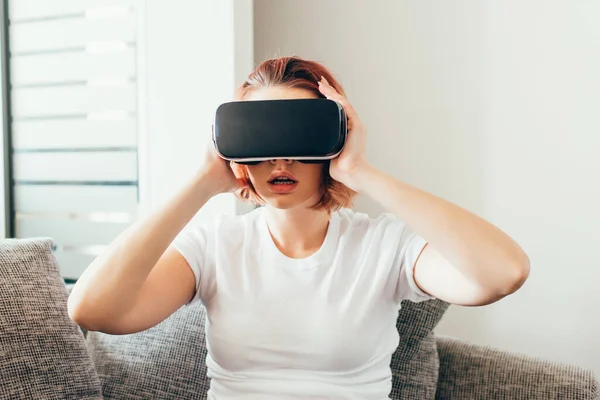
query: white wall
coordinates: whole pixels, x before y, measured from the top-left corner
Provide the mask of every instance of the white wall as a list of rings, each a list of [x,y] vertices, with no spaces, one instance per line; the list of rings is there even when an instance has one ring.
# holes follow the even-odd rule
[[[252,9],[250,0],[215,0],[205,1],[183,0],[176,3],[156,0],[148,0],[146,4],[145,29],[145,43],[142,60],[145,71],[145,119],[143,132],[146,148],[142,183],[145,210],[155,209],[172,197],[199,168],[199,157],[210,140],[214,112],[219,103],[231,101],[235,89],[244,73],[249,73],[252,67],[252,37],[245,34],[252,31]],[[218,212],[236,213],[236,201],[232,195],[222,195],[215,198],[199,213],[199,217],[209,217]]]
[[[0,111],[0,130],[2,133],[0,136],[0,239],[6,238],[8,234],[6,227],[6,207],[9,207],[6,203],[6,195],[5,188],[6,184],[5,179],[5,164],[6,160],[4,158],[4,134],[5,136],[4,127],[3,112]],[[0,97],[0,110],[1,110],[3,106],[2,102],[4,97]],[[0,35],[0,40],[4,40],[3,36],[3,31]],[[0,55],[0,63],[4,64],[4,61]],[[4,91],[4,88],[0,86],[0,90]]]
[[[8,234],[6,227],[6,208],[9,206],[6,203],[6,192],[5,165],[6,160],[4,158],[4,137],[5,133],[3,127],[4,122],[3,119],[3,114],[4,113],[0,112],[0,131],[3,135],[0,135],[0,239],[6,238]],[[0,98],[0,109],[2,106],[2,98]],[[0,62],[4,62],[3,61],[0,57]]]
[[[600,281],[600,253],[596,250],[600,239],[600,120],[600,2],[580,1],[429,2],[336,0],[330,1],[307,0],[303,1],[255,0],[255,62],[278,55],[297,55],[324,62],[340,78],[368,130],[368,160],[398,178],[432,192],[484,216],[517,239],[532,259],[532,272],[528,283],[516,294],[492,306],[480,308],[451,308],[438,328],[438,333],[592,368],[600,375],[600,296],[597,288]],[[376,202],[362,197],[357,203],[356,208],[376,215],[381,209]]]
[[[6,184],[5,179],[5,170],[4,147],[4,135],[3,128],[0,128],[0,132],[3,132],[0,136],[0,239],[6,238],[8,233],[6,227],[6,207],[9,207],[6,203],[6,195],[5,188]],[[3,127],[3,114],[4,113],[0,112],[0,127]],[[0,109],[2,106],[0,98]],[[1,60],[0,58],[0,62],[4,62]]]

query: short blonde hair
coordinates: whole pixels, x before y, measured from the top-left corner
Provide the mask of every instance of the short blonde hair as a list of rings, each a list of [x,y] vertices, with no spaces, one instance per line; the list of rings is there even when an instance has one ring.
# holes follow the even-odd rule
[[[238,90],[236,94],[236,98],[243,100],[247,93],[261,88],[273,86],[281,86],[304,89],[313,92],[318,98],[325,98],[319,90],[319,82],[323,76],[338,93],[346,95],[341,85],[323,65],[317,62],[302,59],[298,57],[281,57],[264,61],[252,72]],[[333,211],[351,206],[356,193],[342,183],[333,179],[329,173],[329,162],[325,162],[323,167],[322,182],[323,196],[313,209]],[[238,197],[256,204],[265,204],[264,200],[257,193],[250,180],[247,166],[236,164],[236,170],[243,180],[247,187],[235,193]]]

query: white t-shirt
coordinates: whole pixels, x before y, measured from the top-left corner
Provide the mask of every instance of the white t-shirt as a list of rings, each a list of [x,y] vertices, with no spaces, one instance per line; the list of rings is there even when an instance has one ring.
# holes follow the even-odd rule
[[[208,399],[368,399],[378,400],[387,399],[391,390],[391,357],[399,343],[396,321],[401,301],[407,299],[417,302],[433,298],[420,291],[412,278],[414,263],[427,242],[412,232],[404,223],[391,214],[383,214],[377,219],[346,209],[332,213],[325,240],[320,249],[308,258],[292,259],[279,252],[270,235],[263,207],[242,216],[221,216],[208,225],[189,224],[172,244],[188,262],[196,278],[196,295],[191,303],[200,300],[207,309],[206,336],[208,353],[206,362],[211,384]]]

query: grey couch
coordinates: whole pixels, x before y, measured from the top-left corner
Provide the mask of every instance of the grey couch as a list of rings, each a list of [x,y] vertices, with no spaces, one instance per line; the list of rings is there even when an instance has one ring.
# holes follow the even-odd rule
[[[68,288],[60,278],[49,239],[0,240],[0,399],[205,399],[209,383],[204,362],[206,351],[204,340],[204,309],[200,306],[185,306],[159,325],[140,333],[116,336],[81,330],[68,318],[66,307]],[[438,301],[429,301],[421,304],[405,303],[396,321],[401,342],[391,362],[393,383],[390,398],[399,399],[600,399],[598,383],[592,372],[575,366],[558,364],[467,343],[452,338],[436,337],[432,332],[449,305]]]

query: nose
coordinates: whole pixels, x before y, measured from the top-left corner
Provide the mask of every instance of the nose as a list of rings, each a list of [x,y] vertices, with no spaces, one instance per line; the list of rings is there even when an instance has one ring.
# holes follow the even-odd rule
[[[277,163],[284,163],[288,165],[290,165],[295,161],[291,159],[271,159],[270,162],[273,165],[277,165]]]

